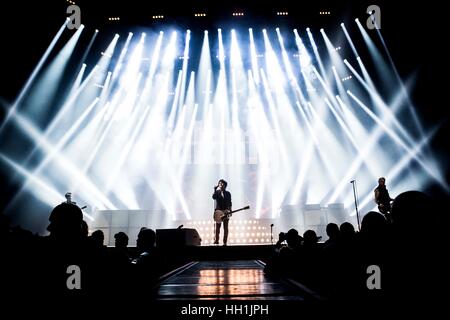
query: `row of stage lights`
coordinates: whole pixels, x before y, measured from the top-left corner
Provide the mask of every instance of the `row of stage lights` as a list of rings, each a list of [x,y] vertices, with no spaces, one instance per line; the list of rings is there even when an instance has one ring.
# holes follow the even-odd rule
[[[258,220],[231,220],[233,224],[237,224],[241,225],[246,224],[258,224]],[[188,222],[188,224],[197,225],[205,225],[214,223],[213,221],[209,220],[200,220],[196,221]]]
[[[289,12],[285,11],[278,11],[280,12],[276,12],[277,16],[285,16],[289,15]],[[164,19],[164,15],[155,15],[151,17],[153,20],[157,20]],[[244,16],[244,12],[233,12],[233,17],[240,17]],[[198,18],[202,17],[206,17],[206,13],[194,13],[194,17]],[[319,14],[322,15],[329,15],[332,13],[329,11],[320,11]],[[121,19],[118,17],[111,17],[107,19],[110,21],[116,21]],[[73,4],[75,4],[75,2],[68,0],[66,1]]]
[[[76,3],[75,2],[70,0],[66,0],[66,2],[72,5],[76,5]]]
[[[286,16],[290,14],[286,11],[275,12],[277,16]],[[154,15],[153,14],[152,19],[156,20],[159,19],[164,19],[164,15]],[[194,17],[205,17],[208,15],[205,13],[194,13]],[[232,16],[238,17],[236,16],[244,16],[244,12],[234,12],[233,11]],[[329,15],[332,13],[329,11],[320,11],[319,14],[322,15]],[[109,17],[108,20],[111,21],[115,21],[120,20],[120,17]],[[72,3],[70,4],[75,4],[73,1],[67,0],[67,2]]]
[[[231,238],[227,241],[231,244],[250,244],[254,243],[259,244],[270,244],[270,238],[254,238],[246,239],[248,238],[236,239]],[[213,244],[213,240],[212,240],[204,239],[206,240],[202,240],[202,244]]]
[[[258,231],[256,230],[262,231],[264,231],[268,228],[266,227],[260,227],[262,226],[255,227],[257,226],[249,227],[250,226],[246,227],[239,226],[233,227],[235,226],[230,226],[229,228],[230,230],[243,231],[247,230],[248,231]],[[214,226],[210,226],[204,227],[202,226],[198,228],[201,231],[205,230],[206,231],[210,230],[214,230]]]
[[[229,244],[270,244],[271,235],[269,231],[269,227],[260,225],[258,220],[230,220],[229,231],[230,229],[229,240]],[[186,226],[195,228],[198,232],[202,240],[202,244],[212,244],[214,235],[214,221],[208,220],[202,220],[198,221],[190,221],[186,223]]]
[[[244,230],[235,230],[234,228],[230,227],[229,228],[230,232],[235,232],[235,237],[239,238],[248,237],[263,237],[270,236],[270,233],[266,232],[247,232],[248,230],[245,232],[241,232]],[[214,227],[210,227],[204,228],[202,227],[197,230],[200,234],[209,233],[209,231],[212,235],[214,231]]]

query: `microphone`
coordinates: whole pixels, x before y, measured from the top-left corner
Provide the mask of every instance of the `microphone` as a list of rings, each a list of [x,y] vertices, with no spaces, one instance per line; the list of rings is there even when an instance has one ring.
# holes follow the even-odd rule
[[[269,225],[272,227],[275,225],[273,224]]]
[[[183,229],[181,228],[185,225],[180,225],[180,227],[179,225],[177,229]]]
[[[356,180],[351,180],[350,183],[354,183],[355,181]]]
[[[83,206],[82,208],[81,206],[81,210],[83,210],[83,209],[87,208],[87,206]]]

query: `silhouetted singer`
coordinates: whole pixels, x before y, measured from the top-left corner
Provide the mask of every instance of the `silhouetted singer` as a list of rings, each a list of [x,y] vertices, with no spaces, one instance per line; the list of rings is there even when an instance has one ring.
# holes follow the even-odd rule
[[[224,218],[223,216],[222,222],[218,222],[215,218],[215,239],[214,244],[219,244],[220,229],[223,221],[224,228],[223,245],[226,246],[228,237],[228,229],[229,219],[231,215],[232,208],[231,193],[226,191],[227,183],[224,179],[220,179],[217,186],[214,186],[214,192],[212,197],[215,201],[215,215],[218,209],[219,210],[225,213]]]

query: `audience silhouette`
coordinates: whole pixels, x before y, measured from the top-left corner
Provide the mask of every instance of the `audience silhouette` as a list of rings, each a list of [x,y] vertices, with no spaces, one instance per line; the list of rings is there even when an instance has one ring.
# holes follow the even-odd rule
[[[441,278],[446,272],[443,261],[444,241],[440,236],[445,225],[441,223],[441,213],[426,194],[416,191],[408,191],[397,196],[393,202],[391,214],[392,221],[388,222],[383,214],[373,211],[366,213],[362,218],[360,231],[356,232],[352,223],[344,222],[339,226],[335,223],[329,223],[326,228],[328,239],[322,243],[314,230],[306,230],[301,237],[297,229],[291,229],[280,233],[271,256],[267,257],[265,271],[268,277],[287,277],[298,281],[332,301],[368,300],[383,303],[391,303],[402,297],[412,301],[434,297],[443,285]],[[127,292],[137,292],[157,284],[159,277],[179,266],[166,260],[171,253],[162,251],[156,245],[156,231],[146,227],[141,228],[137,236],[136,247],[128,247],[129,236],[121,231],[114,235],[115,247],[104,246],[105,236],[102,230],[94,230],[89,237],[89,227],[80,208],[76,204],[65,202],[56,206],[49,215],[48,236],[39,236],[18,227],[11,227],[9,219],[4,215],[0,215],[0,227],[1,255],[7,262],[3,268],[4,286],[17,294],[36,294],[43,287],[56,296],[74,297],[85,294],[94,296],[114,290],[123,294]],[[68,266],[79,266],[82,273],[80,290],[72,290],[67,286]],[[373,290],[367,287],[368,271],[371,266],[377,266],[381,272],[381,290]]]

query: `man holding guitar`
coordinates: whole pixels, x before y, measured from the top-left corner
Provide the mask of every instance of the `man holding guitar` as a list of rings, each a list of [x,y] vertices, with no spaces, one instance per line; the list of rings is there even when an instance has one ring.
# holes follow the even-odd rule
[[[376,189],[374,190],[375,202],[377,203],[379,211],[385,216],[386,219],[390,224],[391,220],[391,214],[390,216],[391,208],[391,203],[394,199],[391,198],[388,191],[386,187],[385,181],[386,181],[384,177],[380,177],[378,180],[378,185]]]
[[[218,185],[214,187],[214,192],[212,196],[216,203],[215,208],[215,214],[219,210],[224,213],[222,220],[224,227],[224,232],[223,243],[225,247],[227,245],[228,231],[229,218],[231,215],[232,208],[231,193],[227,191],[226,192],[227,182],[222,179],[218,181]],[[219,243],[220,230],[222,222],[217,222],[217,219],[215,219],[215,238],[214,245]]]

